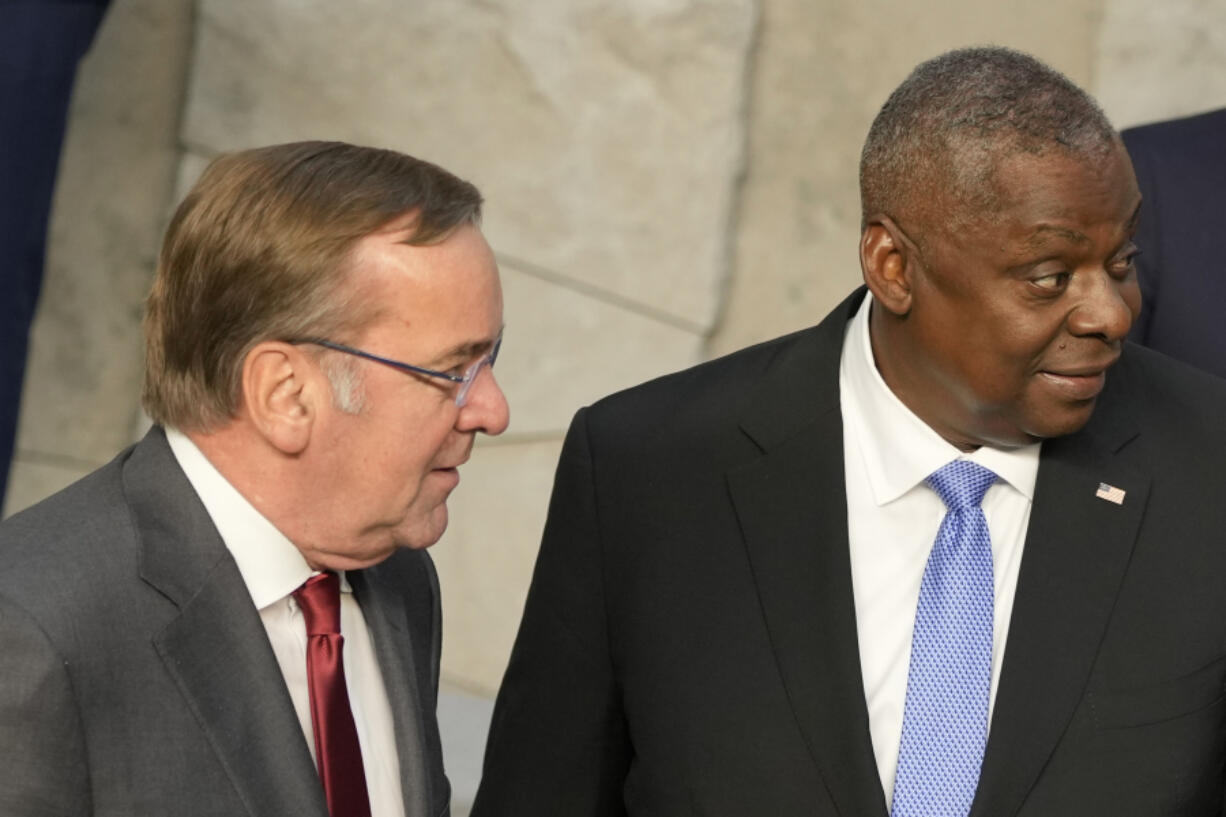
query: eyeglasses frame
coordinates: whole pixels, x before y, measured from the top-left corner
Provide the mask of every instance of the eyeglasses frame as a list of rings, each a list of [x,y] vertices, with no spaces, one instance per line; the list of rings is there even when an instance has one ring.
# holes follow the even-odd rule
[[[471,364],[462,376],[411,364],[384,357],[320,337],[312,337],[293,339],[286,342],[296,345],[309,344],[379,363],[404,372],[445,380],[459,385],[455,397],[456,406],[463,408],[472,385],[485,367],[493,367],[497,359],[502,341],[502,334],[500,331],[489,352]]]

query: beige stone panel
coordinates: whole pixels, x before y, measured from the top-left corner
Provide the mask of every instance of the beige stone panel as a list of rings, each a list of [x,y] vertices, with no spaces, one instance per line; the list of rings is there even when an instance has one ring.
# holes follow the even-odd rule
[[[505,340],[495,371],[511,406],[510,438],[563,433],[577,409],[612,392],[699,362],[704,337],[660,320],[655,316],[634,310],[632,304],[613,302],[558,284],[545,273],[504,258],[500,259],[504,292]]]
[[[859,219],[858,156],[872,118],[890,93],[918,62],[955,47],[995,42],[1032,52],[1084,85],[1091,76],[1094,27],[1100,0],[984,3],[980,0],[949,0],[940,4],[885,0],[851,3],[840,0],[763,0],[759,39],[754,58],[749,127],[749,159],[735,243],[735,266],[723,317],[708,350],[714,355],[817,322],[861,280],[858,258]]]
[[[78,480],[95,469],[90,463],[50,462],[27,455],[18,454],[12,461],[7,491],[4,500],[3,512],[0,518],[5,518],[32,505]]]
[[[1136,0],[1107,0],[1098,44],[1095,77],[1096,94],[1118,128],[1187,115],[1226,106],[1226,4],[1219,0],[1165,0],[1159,3]]]
[[[49,235],[46,278],[34,327],[17,446],[19,458],[53,456],[101,465],[128,443],[137,406],[142,358],[140,308],[152,274],[178,158],[176,136],[190,33],[192,4],[187,0],[114,0],[92,48],[80,66],[61,165]],[[21,467],[15,471],[11,490],[24,501],[57,482],[43,478],[44,470]]]
[[[435,161],[478,184],[489,200],[485,226],[500,250],[666,313],[702,331],[715,316],[728,258],[728,228],[743,151],[744,76],[754,24],[753,0],[493,0],[441,3],[358,0],[344,4],[321,0],[201,0],[194,74],[184,128],[184,140],[204,153],[294,139],[336,138],[391,147]]]
[[[185,198],[200,177],[213,157],[186,150],[182,155],[177,171],[175,183],[175,192],[173,199],[175,208]]]
[[[491,443],[477,447],[471,460],[461,470],[461,483],[449,501],[450,525],[443,538],[430,550],[439,571],[443,594],[444,630],[442,673],[444,680],[477,694],[492,695],[498,688],[518,627],[542,531],[561,442],[561,437],[521,443]]]
[[[439,689],[437,713],[445,767],[452,788],[451,817],[465,817],[469,814],[481,776],[484,749],[495,702],[489,697],[475,695],[445,683]]]

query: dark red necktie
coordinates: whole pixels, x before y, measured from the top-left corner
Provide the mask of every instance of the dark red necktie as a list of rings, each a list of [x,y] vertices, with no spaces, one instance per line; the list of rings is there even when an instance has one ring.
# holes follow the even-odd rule
[[[307,635],[307,670],[311,713],[318,768],[331,817],[370,817],[370,808],[359,743],[347,692],[342,657],[343,638],[340,632],[339,578],[335,573],[322,573],[311,578],[293,594],[303,613]]]

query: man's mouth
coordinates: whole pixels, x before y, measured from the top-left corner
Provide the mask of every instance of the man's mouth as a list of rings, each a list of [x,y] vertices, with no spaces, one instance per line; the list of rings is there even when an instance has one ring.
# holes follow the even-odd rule
[[[455,488],[460,483],[460,476],[457,465],[452,467],[436,467],[430,472],[437,477],[441,478],[449,491]]]
[[[458,458],[432,468],[432,472],[447,478],[454,486],[460,482],[459,467],[465,464],[469,458],[469,453],[466,452],[462,457]]]
[[[1106,362],[1086,365],[1061,367],[1057,369],[1039,371],[1039,376],[1056,389],[1067,399],[1074,401],[1087,401],[1096,398],[1105,386],[1107,370],[1116,362],[1118,356]]]
[[[464,457],[450,464],[445,464],[434,467],[434,470],[454,471],[467,462],[469,458],[467,454]]]

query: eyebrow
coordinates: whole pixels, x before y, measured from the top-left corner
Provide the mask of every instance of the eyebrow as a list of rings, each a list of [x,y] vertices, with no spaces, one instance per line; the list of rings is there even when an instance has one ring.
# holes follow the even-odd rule
[[[493,338],[482,340],[464,342],[436,356],[430,363],[429,367],[439,367],[448,362],[468,360],[484,354],[492,348],[498,335]],[[501,327],[498,334],[501,335]]]
[[[1089,237],[1079,231],[1071,229],[1048,224],[1040,224],[1026,240],[1027,246],[1034,247],[1043,243],[1047,236],[1054,234],[1079,244],[1090,243]],[[1125,224],[1125,231],[1130,234],[1134,233],[1140,214],[1141,203],[1139,200]]]
[[[1026,240],[1027,246],[1032,247],[1042,244],[1049,235],[1057,235],[1079,244],[1090,243],[1089,237],[1079,231],[1047,224],[1040,224]]]

